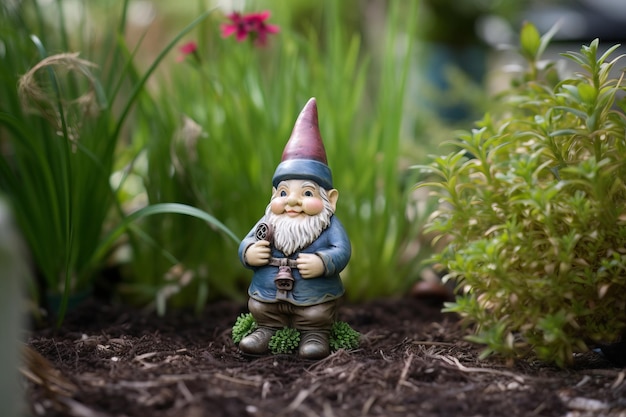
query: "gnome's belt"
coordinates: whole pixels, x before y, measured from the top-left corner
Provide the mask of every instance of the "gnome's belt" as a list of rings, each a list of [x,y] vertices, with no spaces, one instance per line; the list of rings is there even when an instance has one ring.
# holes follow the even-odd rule
[[[288,299],[288,292],[293,290],[295,280],[292,275],[291,270],[293,268],[297,268],[297,264],[296,261],[288,258],[277,258],[271,257],[268,265],[277,266],[278,268],[278,272],[274,280],[277,290],[276,295],[276,299]]]
[[[280,267],[283,266],[287,266],[291,268],[297,268],[297,261],[292,259],[286,258],[280,258],[270,257],[269,264],[271,266],[276,266]]]

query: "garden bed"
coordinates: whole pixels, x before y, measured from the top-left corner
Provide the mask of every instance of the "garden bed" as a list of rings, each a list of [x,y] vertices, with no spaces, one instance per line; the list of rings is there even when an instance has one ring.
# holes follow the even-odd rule
[[[463,340],[463,331],[455,316],[442,314],[439,306],[408,298],[375,301],[342,307],[340,318],[362,333],[361,347],[353,352],[339,351],[324,360],[315,362],[302,360],[295,356],[244,357],[230,339],[230,329],[237,316],[246,310],[243,305],[225,302],[210,305],[200,316],[178,311],[165,317],[127,308],[89,302],[70,313],[61,329],[46,328],[33,331],[28,339],[30,371],[24,372],[27,383],[27,403],[33,415],[98,417],[121,416],[159,417],[242,416],[421,416],[626,416],[626,370],[613,366],[596,353],[590,352],[576,357],[574,366],[565,370],[530,360],[509,364],[495,358],[478,360],[481,348]]]

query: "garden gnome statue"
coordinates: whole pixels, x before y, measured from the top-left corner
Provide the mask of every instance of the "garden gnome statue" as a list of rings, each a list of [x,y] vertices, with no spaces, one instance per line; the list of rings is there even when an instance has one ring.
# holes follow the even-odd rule
[[[333,186],[331,171],[327,163],[326,153],[319,130],[316,100],[311,98],[301,112],[283,152],[281,161],[274,173],[272,195],[265,214],[240,244],[239,257],[244,266],[255,271],[248,292],[249,296],[248,307],[258,326],[256,330],[241,340],[238,346],[243,353],[255,355],[267,353],[270,340],[278,329],[290,327],[300,330],[301,336],[298,352],[302,358],[319,359],[330,355],[329,337],[331,328],[336,319],[337,304],[344,291],[339,274],[346,266],[351,254],[351,246],[345,230],[334,214],[339,193]]]

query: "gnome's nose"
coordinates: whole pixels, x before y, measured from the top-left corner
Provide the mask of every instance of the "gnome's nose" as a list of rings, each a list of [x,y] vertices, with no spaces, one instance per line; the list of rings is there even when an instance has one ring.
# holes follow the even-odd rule
[[[294,206],[299,204],[299,200],[296,193],[293,192],[289,194],[287,200],[287,204],[291,206]]]

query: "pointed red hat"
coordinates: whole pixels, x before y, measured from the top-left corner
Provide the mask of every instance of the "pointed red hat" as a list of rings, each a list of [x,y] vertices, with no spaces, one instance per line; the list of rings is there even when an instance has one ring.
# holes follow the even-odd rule
[[[326,153],[319,129],[317,107],[315,98],[311,98],[302,110],[296,121],[291,135],[283,151],[281,162],[277,168],[273,178],[273,185],[276,187],[280,181],[290,179],[312,179],[325,189],[332,189],[332,175],[327,163]]]

